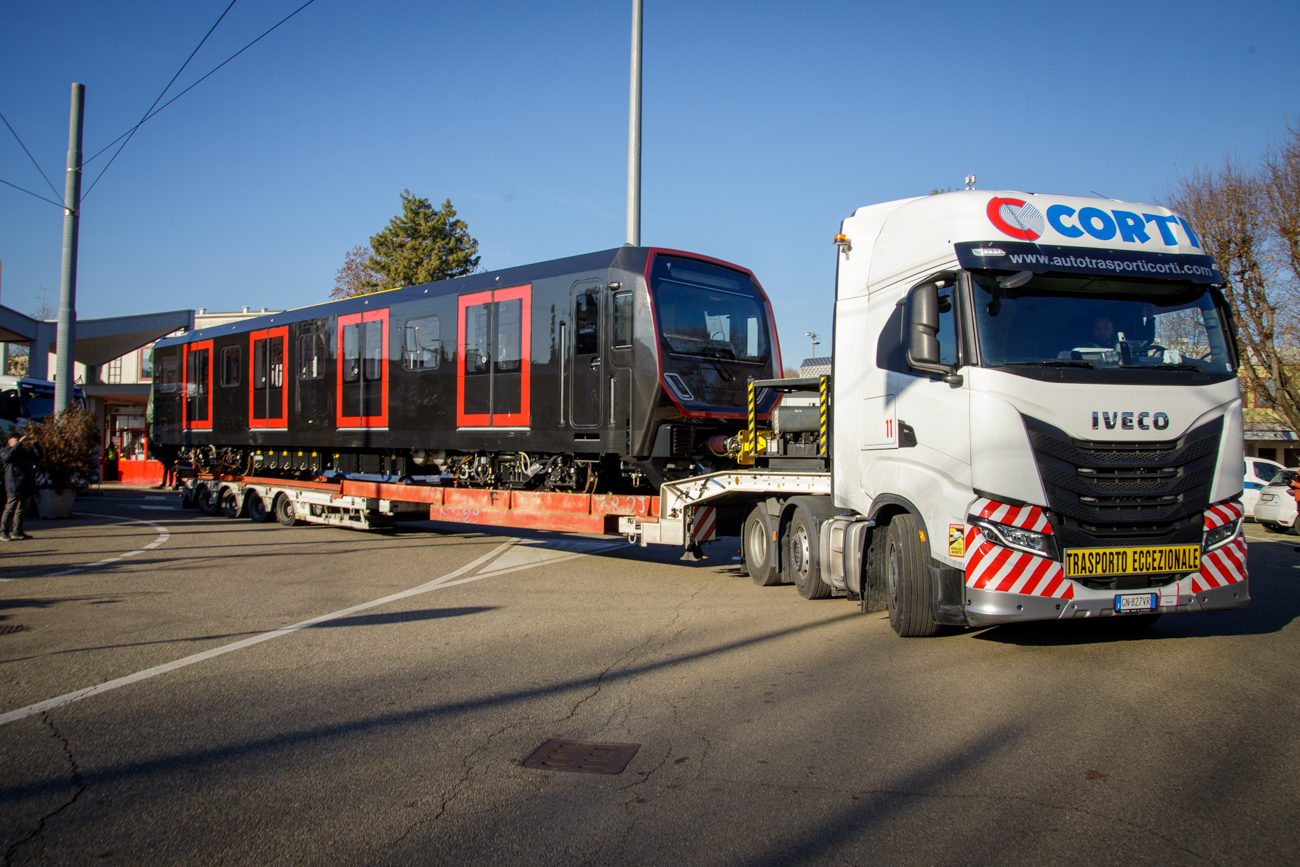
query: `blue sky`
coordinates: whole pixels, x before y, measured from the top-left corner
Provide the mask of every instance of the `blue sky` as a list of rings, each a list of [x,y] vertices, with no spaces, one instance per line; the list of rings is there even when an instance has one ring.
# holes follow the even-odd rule
[[[955,186],[973,171],[980,187],[1151,200],[1180,170],[1235,154],[1252,161],[1300,112],[1293,37],[1300,31],[1300,3],[1197,3],[791,3],[646,0],[642,241],[732,260],[753,269],[773,300],[787,364],[808,355],[807,330],[829,337],[833,303],[834,232],[855,207]],[[404,187],[437,203],[449,197],[479,241],[484,267],[496,268],[619,246],[624,238],[630,0],[536,3],[357,2],[319,0],[142,127],[83,205],[77,312],[88,317],[189,307],[298,306],[326,299],[345,251],[376,233],[397,210]],[[87,84],[85,154],[91,155],[136,122],[230,0],[116,3],[7,3],[0,15],[0,107],[62,195],[70,82]],[[62,223],[60,208],[0,186],[0,303],[31,314],[45,293],[57,305]],[[302,0],[239,0],[172,89],[186,86],[301,4]],[[7,130],[0,129],[0,179],[49,195],[49,189]],[[88,164],[87,187],[112,152]]]

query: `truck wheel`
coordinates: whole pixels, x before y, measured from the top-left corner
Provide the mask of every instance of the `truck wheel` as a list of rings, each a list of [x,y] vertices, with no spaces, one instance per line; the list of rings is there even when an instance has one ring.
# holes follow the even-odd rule
[[[280,494],[275,501],[275,515],[278,522],[284,526],[293,526],[299,523],[293,501],[286,494]]]
[[[202,514],[210,516],[216,514],[217,506],[212,491],[207,485],[201,485],[196,488],[195,495],[195,503]]]
[[[888,611],[891,626],[900,637],[922,637],[934,635],[938,629],[931,612],[931,590],[926,546],[921,541],[919,525],[915,517],[907,512],[894,517],[888,527],[885,565],[888,599]]]
[[[239,518],[243,511],[243,505],[239,496],[233,488],[226,488],[221,491],[220,498],[220,510],[223,516],[229,519]]]
[[[255,491],[250,490],[246,495],[245,506],[245,510],[248,517],[255,523],[264,523],[270,520],[271,516],[261,496]]]
[[[782,583],[782,577],[779,565],[778,548],[773,542],[773,525],[777,522],[768,513],[766,505],[760,504],[752,508],[746,519],[742,533],[745,566],[754,583],[759,586],[774,586]]]
[[[819,559],[818,526],[815,517],[801,505],[796,507],[785,534],[783,567],[787,581],[795,584],[800,596],[809,600],[829,598],[832,594],[832,587],[822,580]]]

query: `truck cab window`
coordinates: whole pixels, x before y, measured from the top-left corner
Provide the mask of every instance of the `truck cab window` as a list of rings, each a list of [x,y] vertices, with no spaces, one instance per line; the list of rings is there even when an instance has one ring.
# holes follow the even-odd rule
[[[956,316],[955,287],[951,285],[940,288],[938,293],[939,303],[939,330],[937,335],[940,347],[940,363],[955,367],[959,366],[958,335]]]

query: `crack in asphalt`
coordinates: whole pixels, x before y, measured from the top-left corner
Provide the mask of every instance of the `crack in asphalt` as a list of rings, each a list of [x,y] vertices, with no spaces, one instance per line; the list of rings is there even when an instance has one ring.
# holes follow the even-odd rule
[[[4,862],[5,867],[10,867],[19,849],[42,836],[49,821],[75,803],[86,788],[69,741],[57,728],[47,712],[43,712],[42,720],[49,729],[52,737],[58,741],[70,768],[71,778],[75,789],[68,800],[51,811],[41,816],[35,828],[25,837],[15,842],[5,851]]]

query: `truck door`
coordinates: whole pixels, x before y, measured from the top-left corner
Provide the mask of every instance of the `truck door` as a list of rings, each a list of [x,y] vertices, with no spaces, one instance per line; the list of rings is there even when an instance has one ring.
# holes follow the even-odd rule
[[[918,462],[960,486],[970,486],[969,391],[965,386],[953,386],[926,372],[911,371],[898,377],[896,416],[899,459]],[[958,334],[959,298],[952,280],[939,290],[939,339],[942,363],[960,367],[963,362],[961,344]]]
[[[601,285],[597,282],[589,281],[573,285],[572,294],[573,333],[571,345],[570,380],[572,384],[570,391],[570,418],[574,427],[595,427],[601,424],[604,393],[602,370],[602,348]]]

